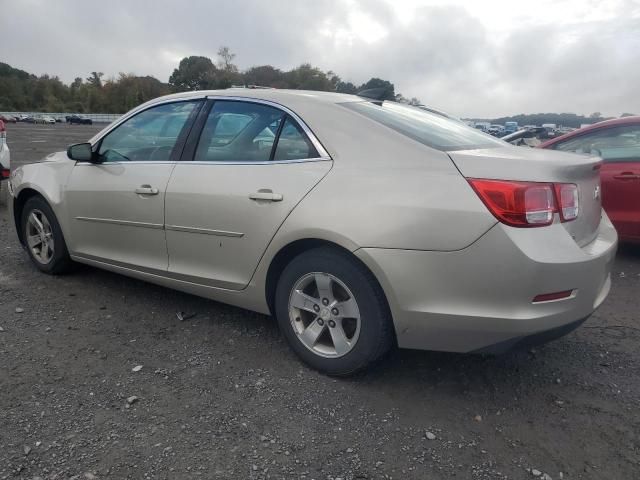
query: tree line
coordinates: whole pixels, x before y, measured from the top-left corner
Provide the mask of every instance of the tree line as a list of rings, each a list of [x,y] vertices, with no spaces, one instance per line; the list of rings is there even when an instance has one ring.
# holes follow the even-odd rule
[[[584,124],[592,124],[615,117],[608,117],[604,116],[599,112],[595,112],[587,116],[579,115],[572,113],[548,113],[520,114],[511,116],[492,119],[468,119],[474,121],[484,121],[496,124],[503,124],[508,121],[516,121],[520,126],[527,125],[555,124],[559,126],[578,128]],[[621,114],[621,117],[634,116],[635,114],[626,112]]]
[[[324,71],[307,63],[287,71],[269,65],[255,66],[241,71],[234,62],[235,56],[228,47],[221,47],[218,51],[216,62],[205,56],[191,56],[183,58],[166,83],[150,76],[138,76],[128,73],[121,73],[116,77],[105,79],[104,73],[95,71],[85,78],[77,77],[68,85],[55,76],[45,75],[37,76],[0,62],[0,111],[76,112],[81,113],[123,113],[146,101],[169,93],[195,90],[228,88],[232,86],[248,86],[255,85],[269,87],[355,93],[362,90],[377,88],[381,89],[383,98],[414,104],[420,103],[417,98],[408,99],[395,91],[394,83],[375,77],[360,85],[345,81],[333,71]]]

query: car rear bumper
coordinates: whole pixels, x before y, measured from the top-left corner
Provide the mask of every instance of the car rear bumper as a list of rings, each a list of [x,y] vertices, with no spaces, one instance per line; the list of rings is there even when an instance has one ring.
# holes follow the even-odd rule
[[[359,249],[356,253],[372,270],[379,280],[388,298],[394,321],[399,347],[458,352],[505,351],[518,345],[529,344],[555,338],[569,332],[589,317],[607,296],[611,285],[610,272],[617,245],[617,234],[604,212],[596,240],[580,248],[561,224],[535,229],[520,229],[497,224],[471,246],[455,252],[436,252],[367,248]],[[572,290],[570,298],[536,303],[532,301],[537,295]]]

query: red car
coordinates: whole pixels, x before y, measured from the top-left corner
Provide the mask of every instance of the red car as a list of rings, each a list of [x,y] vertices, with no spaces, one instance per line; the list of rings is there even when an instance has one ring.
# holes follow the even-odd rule
[[[601,170],[602,203],[604,208],[617,230],[621,241],[640,242],[640,116],[631,116],[601,122],[544,142],[537,147],[542,148],[600,156],[604,161]]]

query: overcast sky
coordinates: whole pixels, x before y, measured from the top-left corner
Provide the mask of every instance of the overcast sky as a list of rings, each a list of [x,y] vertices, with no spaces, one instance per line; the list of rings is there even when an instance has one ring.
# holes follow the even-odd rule
[[[419,98],[426,104],[463,117],[495,117],[509,114],[547,112],[603,113],[610,116],[628,112],[640,113],[640,0],[517,0],[505,1],[483,0],[200,0],[108,0],[0,0],[0,30],[2,34],[0,60],[33,73],[57,75],[67,82],[97,69],[109,77],[122,72],[154,76],[165,82],[183,56],[202,55],[214,58],[219,46],[226,45],[237,54],[236,62],[241,69],[267,63],[285,70],[306,62],[337,73],[345,80],[360,83],[375,75],[393,82],[398,93]]]

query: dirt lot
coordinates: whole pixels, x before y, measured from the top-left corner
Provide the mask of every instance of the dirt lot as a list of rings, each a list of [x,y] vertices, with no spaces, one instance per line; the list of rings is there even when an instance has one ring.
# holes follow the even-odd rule
[[[67,277],[51,277],[38,273],[18,244],[4,202],[0,205],[0,479],[182,478],[431,479],[524,479],[528,478],[579,479],[638,479],[640,468],[640,248],[622,247],[615,265],[612,293],[602,307],[579,331],[534,351],[495,358],[411,351],[396,352],[374,371],[353,379],[337,380],[320,375],[302,365],[287,348],[272,319],[87,267]],[[58,125],[52,126],[8,125],[8,138],[14,165],[35,160],[47,153],[89,138],[99,127]],[[175,317],[179,310],[198,314],[183,323]]]

